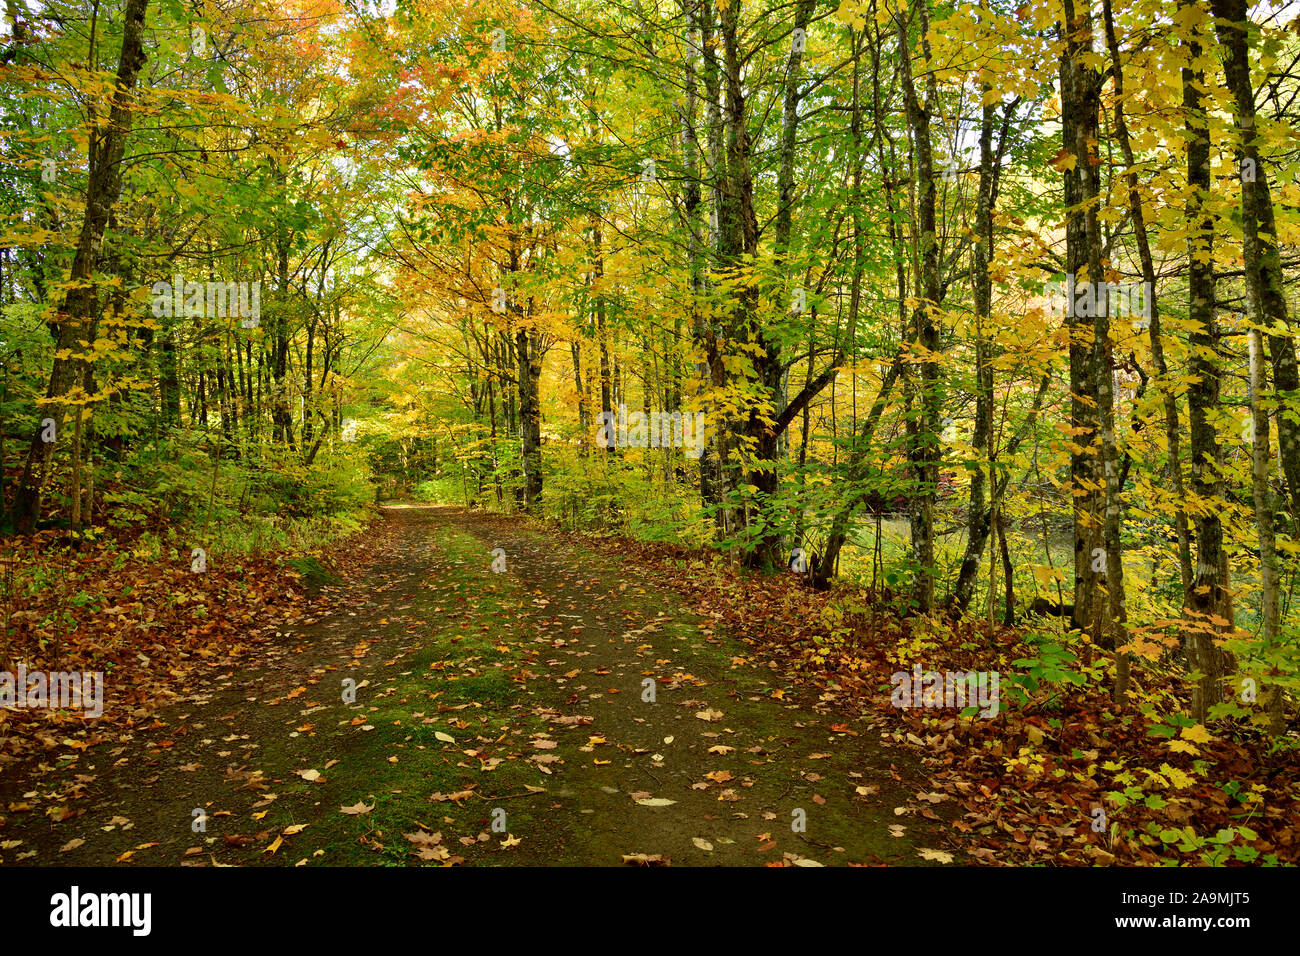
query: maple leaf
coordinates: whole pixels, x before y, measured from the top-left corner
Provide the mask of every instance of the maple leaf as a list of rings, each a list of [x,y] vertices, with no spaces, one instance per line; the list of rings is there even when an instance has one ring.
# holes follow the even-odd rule
[[[1075,169],[1077,162],[1077,156],[1069,150],[1062,148],[1055,154],[1049,162],[1058,172],[1064,172]]]
[[[1183,728],[1180,734],[1182,738],[1196,743],[1203,744],[1209,743],[1213,740],[1213,736],[1209,732],[1202,724],[1194,724],[1193,726]]]
[[[1183,789],[1189,787],[1195,782],[1193,777],[1167,763],[1163,763],[1160,768],[1160,772],[1166,776],[1175,789]]]

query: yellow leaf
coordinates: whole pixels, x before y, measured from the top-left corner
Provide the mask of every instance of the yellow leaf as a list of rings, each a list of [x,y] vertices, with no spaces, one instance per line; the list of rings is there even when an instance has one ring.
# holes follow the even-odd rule
[[[1179,736],[1185,739],[1197,743],[1208,743],[1212,741],[1213,737],[1203,725],[1196,724],[1191,727],[1183,728]]]
[[[1194,782],[1192,777],[1180,770],[1166,763],[1161,766],[1160,770],[1168,779],[1171,785],[1176,789],[1182,789],[1191,786]]]
[[[1074,169],[1077,163],[1077,157],[1072,153],[1062,148],[1049,162],[1058,171],[1063,172]]]

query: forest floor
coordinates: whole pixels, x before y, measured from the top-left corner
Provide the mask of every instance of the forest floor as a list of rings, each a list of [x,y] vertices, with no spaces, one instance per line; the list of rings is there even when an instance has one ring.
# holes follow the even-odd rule
[[[24,758],[0,774],[0,859],[30,865],[340,865],[351,864],[620,865],[869,865],[947,862],[944,804],[917,806],[930,784],[916,757],[884,733],[878,715],[846,713],[834,698],[789,685],[728,628],[721,614],[702,613],[678,591],[658,585],[610,550],[496,517],[448,507],[392,505],[351,547],[363,556],[328,593],[330,612],[275,629],[234,667],[214,669],[130,733],[110,742]],[[496,547],[505,551],[505,571],[491,570]],[[355,682],[355,702],[345,702],[345,678]]]

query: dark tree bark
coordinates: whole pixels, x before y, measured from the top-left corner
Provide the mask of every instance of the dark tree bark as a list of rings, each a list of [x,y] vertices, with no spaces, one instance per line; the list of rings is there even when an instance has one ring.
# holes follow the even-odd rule
[[[1015,105],[1015,101],[1005,110],[996,151],[993,145],[995,107],[992,103],[984,105],[980,133],[980,166],[975,228],[976,239],[972,246],[972,287],[974,308],[977,317],[976,346],[976,408],[972,444],[979,453],[987,453],[988,477],[983,467],[971,466],[966,548],[950,598],[951,605],[963,611],[969,607],[985,546],[993,523],[993,513],[997,505],[996,480],[993,474],[993,401],[994,377],[990,344],[982,333],[981,323],[990,314],[992,302],[991,262],[994,252],[993,212],[995,208],[1003,154]],[[986,499],[986,486],[991,489]]]
[[[67,411],[66,395],[77,385],[80,358],[75,357],[81,340],[95,340],[99,295],[92,276],[100,260],[104,235],[122,189],[122,160],[133,119],[131,100],[145,56],[143,41],[148,0],[127,0],[124,9],[123,41],[107,120],[94,122],[89,141],[88,160],[89,172],[85,216],[71,270],[70,287],[59,310],[59,328],[56,352],[41,416],[55,419],[57,440],[61,440]],[[43,442],[39,425],[30,443],[15,501],[15,522],[19,532],[31,532],[39,516],[42,493],[56,442]]]
[[[1189,193],[1186,212],[1189,227],[1188,250],[1190,381],[1188,388],[1191,450],[1191,492],[1195,499],[1207,503],[1196,514],[1197,559],[1190,606],[1196,613],[1186,638],[1188,665],[1202,675],[1193,686],[1191,705],[1192,718],[1203,724],[1209,707],[1220,701],[1224,661],[1213,637],[1221,626],[1216,620],[1225,610],[1222,544],[1223,536],[1219,510],[1211,504],[1223,498],[1223,484],[1218,468],[1220,449],[1215,421],[1220,403],[1219,338],[1216,319],[1215,274],[1212,255],[1215,224],[1213,215],[1205,208],[1211,186],[1209,127],[1201,93],[1205,81],[1204,72],[1191,66],[1182,68]],[[1195,64],[1202,52],[1202,45],[1195,37],[1184,44],[1189,62]]]
[[[1071,462],[1074,538],[1074,627],[1096,633],[1100,624],[1097,578],[1092,568],[1102,545],[1101,471],[1098,450],[1097,390],[1091,317],[1078,315],[1073,302],[1067,302],[1066,326],[1069,333],[1069,370],[1071,397]],[[1090,143],[1097,142],[1101,76],[1085,62],[1091,54],[1091,19],[1086,7],[1078,13],[1073,0],[1064,0],[1065,23],[1060,28],[1066,43],[1060,66],[1062,143],[1064,154],[1073,157],[1073,165],[1064,172],[1064,198],[1067,211],[1066,234],[1066,261],[1068,274],[1079,282],[1100,280],[1100,248],[1084,207],[1096,198],[1095,179],[1087,170],[1093,155]]]
[[[919,353],[918,396],[920,411],[910,432],[911,442],[909,456],[914,484],[909,497],[912,555],[915,572],[912,600],[919,611],[930,611],[934,602],[934,518],[940,463],[939,432],[940,397],[939,330],[931,310],[938,307],[941,298],[933,156],[930,125],[931,111],[937,99],[937,77],[930,64],[928,4],[923,0],[914,9],[919,14],[920,43],[926,64],[925,103],[919,99],[912,69],[908,21],[899,16],[897,22],[903,94],[915,153],[914,175],[917,186],[917,233],[919,260],[915,280],[916,306],[912,314],[912,339]]]

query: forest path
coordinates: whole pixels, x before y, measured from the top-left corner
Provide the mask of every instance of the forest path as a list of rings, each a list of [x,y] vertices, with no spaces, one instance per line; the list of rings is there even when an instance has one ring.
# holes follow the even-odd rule
[[[269,644],[256,672],[225,673],[174,706],[126,746],[92,748],[30,780],[0,780],[1,840],[22,839],[4,854],[5,863],[103,865],[116,861],[157,865],[358,864],[619,865],[626,854],[665,858],[675,865],[922,864],[921,848],[939,846],[935,823],[894,813],[925,781],[898,751],[881,749],[869,718],[845,725],[796,702],[797,691],[773,685],[774,673],[749,661],[749,649],[688,608],[682,595],[627,576],[619,561],[569,538],[451,507],[393,505],[366,535],[375,561],[342,589],[340,610]],[[344,678],[356,682],[356,702],[344,702]],[[504,549],[505,571],[492,571],[495,548]]]

